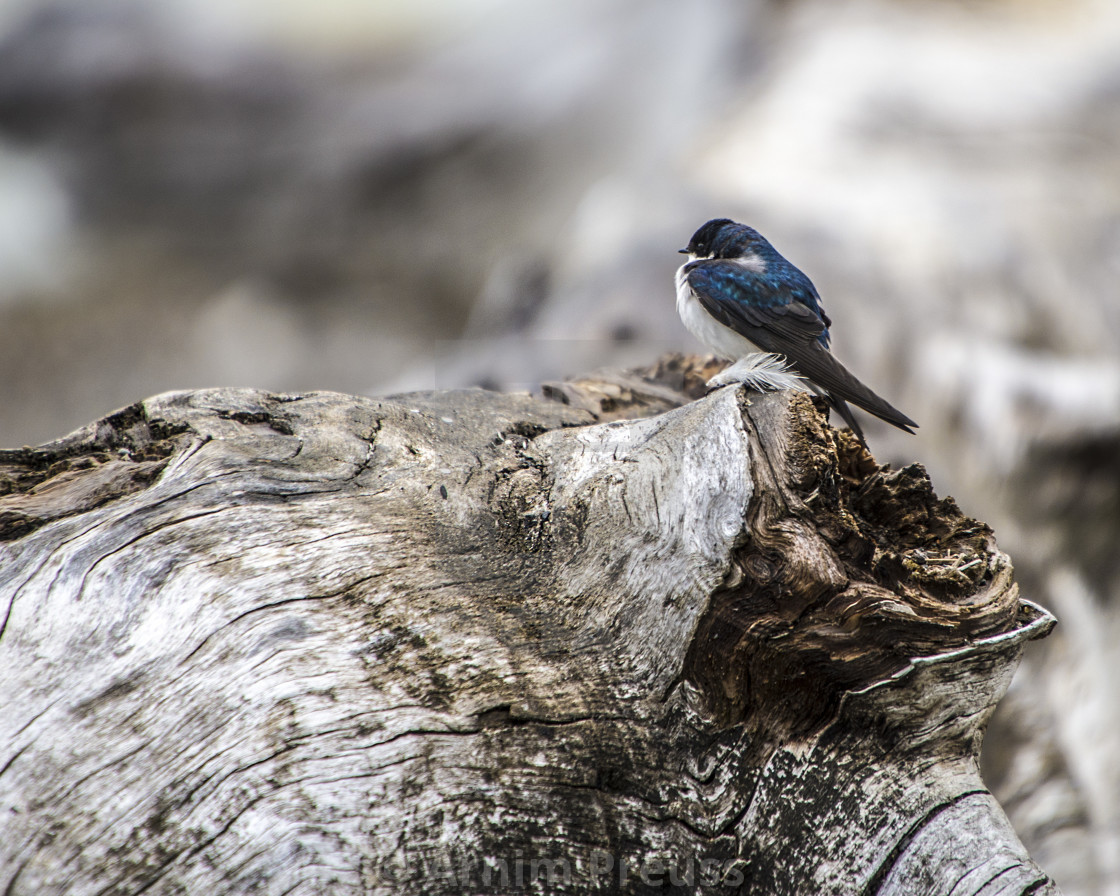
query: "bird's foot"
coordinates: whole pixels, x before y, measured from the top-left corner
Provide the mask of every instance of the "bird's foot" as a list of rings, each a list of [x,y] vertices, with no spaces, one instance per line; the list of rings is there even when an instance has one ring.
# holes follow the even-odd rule
[[[792,389],[808,391],[807,381],[790,369],[783,357],[772,353],[754,353],[744,357],[707,381],[709,391],[728,385],[744,385],[751,390],[762,392]]]

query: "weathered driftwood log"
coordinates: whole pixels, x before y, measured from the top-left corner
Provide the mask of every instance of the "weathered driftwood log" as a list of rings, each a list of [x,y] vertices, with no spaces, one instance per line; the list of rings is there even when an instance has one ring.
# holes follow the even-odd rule
[[[1020,597],[989,529],[935,496],[921,467],[881,469],[798,393],[758,395],[727,387],[704,397],[702,368],[677,357],[645,372],[553,385],[543,399],[478,391],[417,394],[374,400],[324,393],[285,395],[231,389],[165,394],[119,412],[51,445],[0,454],[0,891],[6,894],[459,893],[483,892],[1052,893],[1055,887],[1028,856],[978,776],[977,756],[985,723],[1030,639],[1047,633],[1052,617]]]

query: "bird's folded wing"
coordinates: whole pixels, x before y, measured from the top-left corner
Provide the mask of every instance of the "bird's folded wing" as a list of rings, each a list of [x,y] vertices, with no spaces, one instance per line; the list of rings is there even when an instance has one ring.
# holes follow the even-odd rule
[[[767,277],[753,272],[734,262],[717,260],[698,263],[687,272],[688,284],[706,311],[719,322],[743,335],[763,348],[770,349],[755,338],[756,330],[781,341],[782,346],[772,350],[791,355],[798,347],[817,340],[827,330],[823,318],[799,297],[797,287],[784,283],[779,286],[770,282]],[[784,346],[788,341],[790,351]]]
[[[778,288],[769,284],[764,276],[754,275],[754,280],[747,279],[750,272],[726,267],[735,262],[713,261],[702,263],[688,272],[688,282],[704,309],[719,322],[739,333],[762,350],[784,355],[798,373],[837,398],[848,400],[877,416],[908,431],[917,424],[868,388],[840,364],[820,340],[827,327],[819,314],[787,290],[779,296]]]

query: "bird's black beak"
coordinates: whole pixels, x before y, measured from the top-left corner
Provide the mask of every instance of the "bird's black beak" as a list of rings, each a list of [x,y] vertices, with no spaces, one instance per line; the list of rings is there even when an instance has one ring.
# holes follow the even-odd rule
[[[678,250],[678,253],[683,254],[689,254],[689,250],[687,248],[683,248]]]

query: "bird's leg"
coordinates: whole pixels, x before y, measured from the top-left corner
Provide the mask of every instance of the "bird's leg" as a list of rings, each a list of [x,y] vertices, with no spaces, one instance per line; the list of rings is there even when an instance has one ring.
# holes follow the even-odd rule
[[[753,390],[762,392],[792,389],[808,391],[808,382],[790,369],[782,356],[771,353],[758,352],[747,355],[706,382],[709,390],[729,385],[744,385]]]

